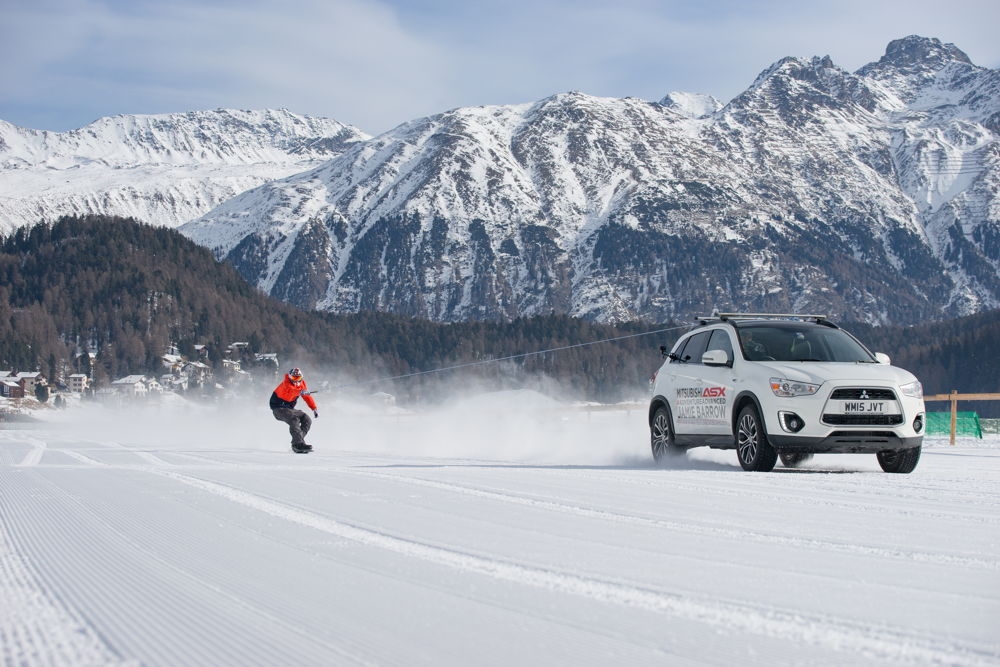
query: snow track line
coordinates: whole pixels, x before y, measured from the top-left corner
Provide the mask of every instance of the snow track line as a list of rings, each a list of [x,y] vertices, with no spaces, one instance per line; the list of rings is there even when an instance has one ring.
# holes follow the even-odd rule
[[[437,481],[345,467],[322,468],[324,471],[381,479],[441,490],[513,504],[621,523],[639,525],[709,537],[752,541],[764,544],[777,544],[800,548],[826,550],[850,555],[873,556],[924,563],[967,567],[1000,572],[1000,560],[980,558],[835,542],[797,537],[692,524],[612,512],[545,500]],[[185,457],[213,464],[219,468],[258,469],[272,471],[300,471],[302,467],[294,466],[280,467],[221,462],[199,455],[183,454]]]
[[[15,464],[15,467],[29,467],[36,466],[41,460],[47,448],[47,444],[43,441],[32,438],[29,443],[32,448],[22,460],[19,464]]]
[[[562,503],[432,480],[351,469],[339,469],[350,474],[389,480],[476,497],[592,518],[602,519],[614,522],[640,525],[710,537],[718,537],[734,540],[751,540],[758,543],[777,544],[801,548],[817,549],[849,554],[886,557],[919,562],[980,568],[992,571],[1000,571],[1000,560],[993,560],[851,544],[742,530],[690,524],[628,514],[623,514]]]
[[[188,605],[193,598],[176,595],[142,596],[122,595],[123,589],[150,592],[152,584],[137,570],[117,566],[89,567],[94,576],[78,580],[72,591],[54,599],[50,607],[87,609],[93,616],[103,618],[104,629],[126,646],[111,644],[104,653],[113,657],[88,659],[80,649],[80,658],[60,648],[62,635],[95,635],[95,629],[81,622],[67,623],[72,614],[54,615],[15,598],[17,614],[33,622],[38,640],[17,652],[24,657],[9,662],[1,651],[2,665],[94,665],[115,664],[140,665],[140,660],[123,661],[112,648],[128,653],[128,645],[136,649],[136,637],[148,633],[162,634],[158,627],[136,621],[150,616],[144,612],[148,599],[153,599],[158,607],[171,609],[172,618],[179,619],[170,631],[183,634],[192,643],[160,641],[150,645],[147,634],[146,652],[141,661],[156,664],[279,664],[291,654],[287,645],[275,643],[264,650],[246,643],[222,643],[205,640],[211,634],[210,617],[198,604]],[[288,642],[297,637],[307,639],[323,650],[298,651],[299,660],[311,655],[306,665],[333,659],[333,664],[374,665],[372,661],[312,635],[265,608],[231,593],[162,556],[148,542],[120,529],[91,506],[44,478],[38,477],[54,491],[50,503],[25,502],[27,498],[5,493],[0,484],[0,507],[13,507],[9,544],[44,544],[58,534],[58,543],[79,545],[82,539],[89,542],[87,548],[75,550],[72,560],[88,562],[106,557],[111,552],[94,547],[113,534],[113,544],[124,546],[118,553],[136,557],[144,564],[156,564],[151,570],[164,574],[166,580],[191,582],[188,590],[203,589],[245,615],[265,619],[268,624],[282,628]],[[0,586],[0,648],[6,647],[4,613],[7,590]],[[12,581],[4,563],[4,535],[0,530],[0,585]],[[61,555],[45,555],[47,569],[66,570]],[[86,521],[65,521],[65,509],[72,506],[81,512],[72,516]],[[49,643],[64,654],[49,657]],[[148,473],[149,467],[124,466],[120,467]],[[37,661],[30,653],[39,654],[39,645],[45,651]],[[108,586],[109,578],[117,581],[118,586]],[[249,640],[251,630],[241,630]],[[124,636],[131,636],[130,642],[121,642]],[[5,513],[0,513],[0,521],[7,518]],[[35,586],[44,591],[44,583]]]
[[[166,470],[152,470],[152,472],[272,516],[362,544],[462,571],[490,577],[501,581],[584,597],[594,600],[678,617],[727,629],[818,645],[837,650],[848,647],[876,659],[936,664],[995,665],[998,655],[987,647],[976,647],[954,642],[938,641],[888,625],[875,626],[835,617],[715,599],[704,599],[634,586],[629,584],[518,564],[434,546],[351,525],[239,489]]]
[[[141,451],[134,451],[133,453],[138,457],[156,466],[173,467],[173,465],[166,461],[149,452]]]
[[[121,451],[127,452],[146,462],[159,466],[171,466],[171,464],[152,453],[147,451],[133,449],[115,441],[110,441],[98,444]]]
[[[808,506],[818,504],[850,510],[868,511],[871,505],[867,502],[851,502],[805,496],[791,488],[789,494],[780,495],[768,490],[760,490],[760,485],[749,482],[731,484],[729,478],[726,485],[708,485],[696,484],[670,477],[670,485],[674,488],[683,488],[699,494],[709,492],[731,497],[750,497]],[[919,507],[891,506],[881,506],[880,512],[893,512],[901,515],[965,521],[978,524],[1000,525],[1000,516],[985,515],[973,517],[961,514],[927,510]],[[246,470],[301,470],[300,466],[294,465],[282,466],[226,461],[197,454],[179,452],[174,455],[213,465],[217,468],[232,468]],[[614,474],[614,466],[609,466],[606,474],[596,474],[583,470],[573,470],[576,478],[604,482],[619,481],[634,485],[660,488],[664,480],[655,478],[640,479],[633,477],[625,478]],[[466,465],[473,467],[525,467],[521,464],[507,462],[470,459],[459,465],[452,463],[443,464],[439,467],[459,467]],[[862,489],[876,498],[886,498],[902,503],[908,500],[897,493],[873,493],[869,486]],[[341,466],[311,466],[313,470],[353,472],[357,469]],[[542,465],[527,467],[533,471],[548,471],[548,466]],[[671,470],[658,470],[650,467],[650,472],[668,474]],[[986,510],[992,510],[993,506],[986,506]],[[885,473],[873,473],[884,477]]]
[[[60,450],[65,454],[70,457],[88,465],[88,466],[99,467],[109,467],[108,464],[102,462],[75,451],[71,450]]]
[[[338,661],[344,664],[373,665],[372,661],[349,651],[336,644],[324,641],[298,627],[290,620],[274,614],[261,605],[250,602],[234,594],[216,583],[206,580],[190,570],[180,567],[157,552],[155,548],[141,540],[135,538],[133,532],[124,532],[104,520],[107,529],[114,532],[122,544],[127,544],[133,549],[144,554],[146,560],[157,563],[162,569],[212,592],[217,597],[239,609],[254,616],[266,618],[268,622],[283,629],[289,642],[298,637],[322,644],[324,649],[336,655]],[[136,469],[145,472],[150,469],[144,467]],[[183,539],[183,530],[176,538]],[[87,512],[86,506],[80,506]]]
[[[0,629],[0,661],[4,665],[120,665],[137,663],[124,661],[105,644],[92,628],[75,616],[43,585],[30,566],[15,549],[5,513],[0,513]]]

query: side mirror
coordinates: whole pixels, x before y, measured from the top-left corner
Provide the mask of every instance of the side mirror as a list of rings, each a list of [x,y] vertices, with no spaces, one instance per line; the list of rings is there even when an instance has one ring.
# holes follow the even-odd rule
[[[666,358],[668,355],[668,351],[666,346],[661,345],[659,348],[661,356],[661,357]]]
[[[729,356],[726,351],[719,349],[707,351],[704,353],[701,360],[704,365],[715,366],[727,366],[730,362]]]
[[[879,364],[890,365],[891,361],[889,356],[884,353],[878,352],[874,355]]]

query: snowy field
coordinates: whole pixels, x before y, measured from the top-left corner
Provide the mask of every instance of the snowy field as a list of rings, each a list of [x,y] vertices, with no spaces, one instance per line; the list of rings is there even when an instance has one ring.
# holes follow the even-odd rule
[[[946,437],[927,440],[920,465],[912,475],[885,475],[872,455],[819,455],[802,469],[743,473],[733,452],[698,450],[669,470],[652,466],[644,413],[580,412],[527,393],[465,401],[417,415],[320,402],[321,415],[308,439],[317,450],[306,456],[289,452],[287,430],[262,406],[257,412],[170,407],[148,410],[72,409],[50,415],[42,428],[0,430],[0,655],[6,665],[1000,665],[1000,439],[964,440],[950,448]]]

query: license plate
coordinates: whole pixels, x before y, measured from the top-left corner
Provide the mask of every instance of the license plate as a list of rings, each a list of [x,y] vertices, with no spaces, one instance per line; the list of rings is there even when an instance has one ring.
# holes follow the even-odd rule
[[[898,411],[895,401],[887,400],[847,400],[840,402],[840,410],[842,414],[896,414]]]

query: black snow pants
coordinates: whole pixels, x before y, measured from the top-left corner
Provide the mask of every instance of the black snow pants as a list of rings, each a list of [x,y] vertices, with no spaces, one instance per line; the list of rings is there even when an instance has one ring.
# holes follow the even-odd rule
[[[308,433],[312,424],[312,419],[308,414],[300,410],[291,408],[277,408],[272,410],[275,420],[286,422],[289,427],[289,431],[292,439],[291,444],[295,446],[306,444],[304,438]]]

